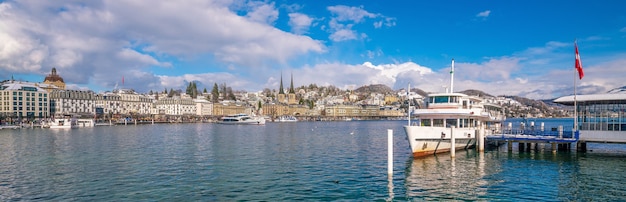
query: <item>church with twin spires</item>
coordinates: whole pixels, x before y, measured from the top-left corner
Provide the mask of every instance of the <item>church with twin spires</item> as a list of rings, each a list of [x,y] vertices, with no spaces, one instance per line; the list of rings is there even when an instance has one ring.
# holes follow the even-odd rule
[[[291,76],[291,80],[290,87],[287,94],[285,94],[285,93],[283,85],[282,73],[281,75],[279,92],[277,96],[277,98],[278,102],[284,104],[293,105],[298,104],[298,101],[296,97],[295,90],[293,84],[293,73]]]

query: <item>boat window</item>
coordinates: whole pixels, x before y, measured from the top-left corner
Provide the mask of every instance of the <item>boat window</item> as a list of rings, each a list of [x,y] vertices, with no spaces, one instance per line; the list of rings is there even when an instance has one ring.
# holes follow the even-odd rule
[[[433,126],[438,127],[443,127],[444,125],[443,119],[433,119]]]
[[[434,102],[432,103],[448,103],[449,101],[449,97],[445,96],[437,96],[435,97],[434,97],[432,101]]]
[[[431,119],[422,119],[420,120],[421,122],[421,126],[431,126]]]
[[[449,102],[452,103],[458,103],[459,97],[457,96],[452,96],[448,99],[450,99]]]
[[[446,119],[446,127],[452,127],[450,126],[458,127],[457,120],[458,119]]]

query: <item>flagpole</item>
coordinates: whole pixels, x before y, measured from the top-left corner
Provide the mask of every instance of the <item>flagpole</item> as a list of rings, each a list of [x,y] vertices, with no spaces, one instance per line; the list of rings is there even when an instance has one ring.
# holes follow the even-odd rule
[[[407,113],[408,111],[408,125],[411,126],[411,99],[409,98],[410,92],[410,82],[408,85],[407,95],[408,105]]]
[[[577,46],[577,39],[575,39],[575,51],[576,55],[574,73],[575,73],[574,76],[574,125],[573,132],[574,134],[577,130],[578,132],[578,123],[577,118],[578,120],[577,109],[577,76],[579,69],[578,71],[577,66],[579,62],[579,56]]]

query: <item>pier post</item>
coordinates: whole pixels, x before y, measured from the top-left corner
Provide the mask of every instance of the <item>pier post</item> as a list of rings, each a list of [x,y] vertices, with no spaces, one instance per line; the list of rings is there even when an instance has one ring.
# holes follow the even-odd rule
[[[556,153],[557,152],[556,143],[552,142],[551,145],[551,147],[552,153]]]
[[[512,152],[512,147],[513,141],[512,140],[508,140],[507,143],[508,151],[511,152]]]
[[[578,141],[577,144],[577,151],[580,152],[585,152],[587,151],[587,147],[586,142],[584,142]]]
[[[478,147],[478,151],[480,152],[484,152],[485,142],[485,129],[484,125],[481,125],[480,127],[480,131],[479,129],[477,139]]]
[[[455,158],[456,145],[455,143],[456,139],[455,141],[455,136],[454,132],[455,126],[451,126],[451,141],[450,156],[451,158]]]
[[[393,175],[393,130],[389,129],[388,130],[388,145],[387,143],[388,149],[388,173],[390,176]]]
[[[127,120],[128,119],[124,118],[124,125],[127,125]]]

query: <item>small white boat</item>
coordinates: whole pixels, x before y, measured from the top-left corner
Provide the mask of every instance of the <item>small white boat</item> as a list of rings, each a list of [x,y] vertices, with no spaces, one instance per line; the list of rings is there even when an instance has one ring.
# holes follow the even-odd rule
[[[51,121],[47,122],[47,123],[42,125],[42,127],[48,127],[51,129],[65,129],[78,128],[78,120],[70,115],[66,115],[62,118],[52,118]]]
[[[95,122],[94,119],[78,119],[77,122],[79,127],[93,127],[95,126]]]
[[[296,122],[299,120],[296,117],[292,116],[281,116],[280,118],[279,116],[278,122]]]
[[[246,114],[236,114],[234,115],[230,115],[222,117],[217,123],[221,124],[236,125],[264,125],[266,120],[262,117],[252,117]]]

